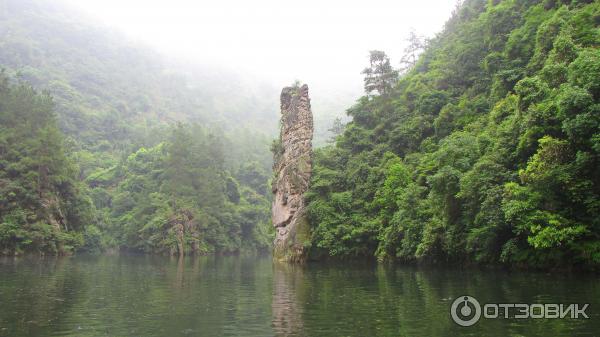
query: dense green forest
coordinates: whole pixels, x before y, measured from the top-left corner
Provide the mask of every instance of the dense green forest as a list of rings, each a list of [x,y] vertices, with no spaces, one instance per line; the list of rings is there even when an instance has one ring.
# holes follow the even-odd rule
[[[384,52],[372,51],[369,67],[365,69],[365,95],[327,132],[325,124],[317,125],[320,145],[332,134],[338,134],[334,144],[315,150],[314,173],[307,197],[312,225],[311,256],[372,257],[387,261],[475,263],[544,267],[567,266],[597,267],[600,262],[600,84],[600,3],[581,0],[468,0],[459,5],[441,33],[429,41],[413,40],[398,70]],[[276,128],[276,96],[262,84],[254,85],[225,70],[197,68],[187,71],[142,47],[123,41],[122,37],[75,19],[76,15],[57,4],[33,0],[3,2],[0,11],[0,67],[6,69],[0,78],[0,252],[7,254],[32,252],[56,254],[84,251],[123,250],[177,254],[268,250],[272,234],[269,217],[271,162],[268,144]]]
[[[28,0],[0,0],[0,66],[4,93],[0,102],[2,151],[0,157],[2,200],[0,207],[0,252],[7,254],[33,252],[59,254],[80,250],[95,251],[120,249],[162,253],[201,253],[267,249],[272,235],[269,219],[270,194],[268,184],[272,162],[269,144],[277,131],[279,88],[271,83],[219,67],[194,65],[166,57],[146,46],[131,40],[71,8],[61,1]],[[349,99],[345,91],[322,101],[317,126],[317,142],[322,144],[332,136],[328,129],[335,113],[344,111],[339,102]],[[43,160],[50,161],[42,171],[36,163]],[[46,138],[48,149],[40,152]]]
[[[120,244],[147,252],[164,252],[175,253],[182,250],[188,253],[237,252],[241,250],[266,250],[270,245],[270,204],[267,194],[268,173],[257,163],[244,164],[233,174],[226,169],[223,144],[224,135],[209,131],[199,126],[180,124],[172,128],[171,134],[167,140],[151,148],[141,148],[115,167],[89,176],[86,181],[97,188],[92,189],[93,196],[104,217],[105,229]],[[101,189],[97,186],[114,186],[112,190]]]
[[[51,98],[47,95],[36,94],[32,88],[25,85],[10,84],[8,79],[4,74],[0,74],[0,252],[16,252],[26,249],[55,253],[72,250],[83,245],[87,226],[94,222],[94,209],[90,198],[85,192],[87,187],[77,179],[77,168],[74,162],[66,155],[63,137],[57,127]]]
[[[96,252],[111,248],[117,248],[158,253],[195,253],[253,251],[268,249],[270,242],[269,201],[267,193],[268,173],[256,162],[245,163],[233,174],[226,168],[224,143],[228,140],[225,135],[193,124],[189,125],[178,124],[170,127],[167,139],[150,148],[142,147],[107,169],[99,169],[84,177],[78,161],[80,153],[72,149],[78,144],[68,144],[57,126],[53,99],[47,94],[39,94],[27,84],[13,83],[3,73],[0,82],[0,252],[8,254],[30,252],[61,254],[79,250]]]
[[[501,263],[514,266],[552,267],[569,266],[596,267],[600,264],[600,168],[600,2],[588,0],[468,0],[459,6],[440,34],[430,41],[414,66],[399,76],[384,53],[372,52],[371,67],[364,70],[366,95],[347,111],[353,119],[334,145],[317,151],[315,157],[316,165],[308,198],[313,227],[312,254],[350,257],[375,255],[378,259],[411,262]]]
[[[270,241],[268,180],[271,161],[268,145],[276,127],[276,97],[265,84],[249,85],[246,78],[225,70],[178,64],[101,26],[89,22],[63,4],[36,0],[10,1],[0,3],[0,68],[5,69],[1,77],[2,83],[0,137],[2,149],[0,153],[0,252],[6,254],[34,252],[50,254],[121,249],[161,253],[201,253],[267,249]]]

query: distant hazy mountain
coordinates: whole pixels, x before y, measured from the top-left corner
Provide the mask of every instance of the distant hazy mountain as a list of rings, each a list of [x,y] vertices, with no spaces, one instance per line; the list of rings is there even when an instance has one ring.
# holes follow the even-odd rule
[[[223,69],[178,64],[149,48],[133,42],[119,33],[88,20],[85,16],[63,4],[37,0],[5,0],[0,3],[0,67],[42,90],[48,90],[55,98],[60,125],[63,131],[91,147],[107,141],[114,146],[151,133],[152,128],[165,122],[188,121],[213,125],[225,130],[245,128],[271,136],[277,133],[280,87]],[[327,131],[335,116],[344,116],[344,111],[353,100],[350,94],[338,93],[326,96],[320,95],[319,101],[315,103],[316,143],[322,143],[330,136]]]
[[[152,125],[162,121],[190,121],[213,124],[225,129],[241,126],[259,127],[269,133],[273,133],[277,125],[277,97],[272,97],[273,88],[261,83],[251,83],[246,79],[225,70],[208,68],[182,69],[149,48],[133,43],[119,34],[94,24],[83,21],[79,14],[60,4],[31,0],[8,0],[2,2],[0,25],[0,65],[37,88],[50,91],[55,98],[61,126],[65,132],[85,141],[92,142],[108,139],[115,141],[127,138],[133,125]]]

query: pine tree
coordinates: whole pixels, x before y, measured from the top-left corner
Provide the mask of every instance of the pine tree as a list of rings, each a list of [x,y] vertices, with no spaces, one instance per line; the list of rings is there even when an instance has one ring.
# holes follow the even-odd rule
[[[389,58],[384,51],[372,50],[370,53],[370,67],[365,68],[361,73],[365,75],[364,82],[365,93],[369,94],[376,90],[381,95],[386,95],[398,80],[398,73],[391,65]]]

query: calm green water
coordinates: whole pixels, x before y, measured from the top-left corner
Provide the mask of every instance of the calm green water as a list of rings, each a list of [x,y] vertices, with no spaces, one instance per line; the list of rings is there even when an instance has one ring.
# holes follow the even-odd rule
[[[393,268],[374,265],[339,263],[335,265],[311,264],[303,268],[272,264],[270,257],[204,257],[179,260],[166,257],[134,256],[80,256],[65,258],[44,258],[0,259],[0,336],[317,336],[546,336],[600,336],[600,277],[596,275],[567,275],[470,271],[399,267]],[[464,294],[472,295],[483,303],[497,302],[502,303],[591,303],[587,311],[590,319],[489,320],[483,319],[471,327],[460,327],[451,320],[449,309],[454,298]]]

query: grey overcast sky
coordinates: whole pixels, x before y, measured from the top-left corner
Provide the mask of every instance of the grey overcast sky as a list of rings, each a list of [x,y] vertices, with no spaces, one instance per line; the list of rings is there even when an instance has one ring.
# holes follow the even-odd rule
[[[169,0],[65,0],[73,6],[97,18],[103,23],[179,59],[204,64],[216,64],[287,84],[297,79],[331,89],[358,88],[362,85],[360,72],[367,64],[368,51],[374,49],[384,50],[391,56],[393,64],[397,66],[408,35],[411,29],[421,35],[431,37],[441,30],[455,6],[456,0],[377,0],[367,1],[339,0]]]

